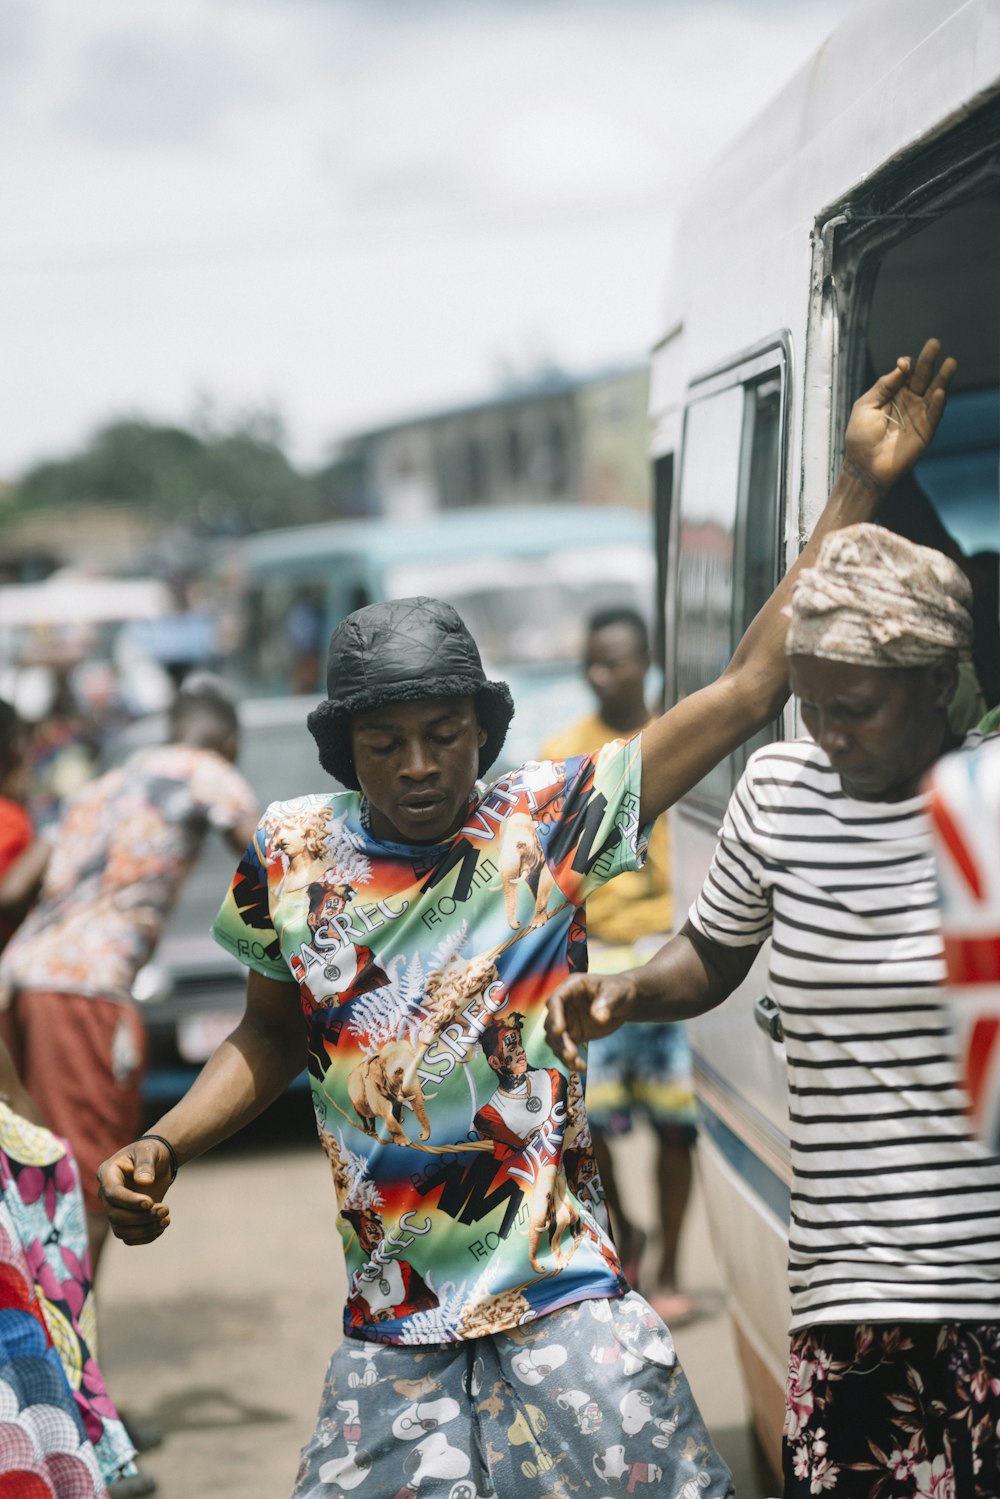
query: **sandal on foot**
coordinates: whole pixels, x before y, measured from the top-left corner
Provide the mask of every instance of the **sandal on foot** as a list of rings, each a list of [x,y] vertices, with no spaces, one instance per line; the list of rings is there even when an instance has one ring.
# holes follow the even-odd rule
[[[697,1315],[698,1308],[694,1298],[684,1293],[672,1293],[650,1298],[649,1304],[655,1313],[669,1328],[683,1325],[693,1320]]]

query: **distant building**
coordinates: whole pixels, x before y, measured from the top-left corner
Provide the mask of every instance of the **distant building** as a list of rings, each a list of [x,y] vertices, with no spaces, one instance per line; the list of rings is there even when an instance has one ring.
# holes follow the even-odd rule
[[[650,503],[647,440],[648,373],[645,367],[614,371],[587,378],[552,376],[532,388],[520,388],[477,403],[407,419],[346,438],[319,480],[330,514],[412,519],[444,509],[535,501],[627,506],[645,511]]]
[[[81,500],[73,505],[8,517],[0,504],[0,533],[3,539],[0,560],[0,583],[38,581],[57,568],[69,566],[91,568],[108,574],[133,571],[136,557],[152,546],[161,527],[137,508]]]

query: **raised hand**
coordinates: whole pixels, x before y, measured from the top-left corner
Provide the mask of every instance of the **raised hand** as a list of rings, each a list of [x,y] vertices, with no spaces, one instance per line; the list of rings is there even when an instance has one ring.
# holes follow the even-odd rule
[[[845,436],[845,468],[884,492],[898,482],[923,455],[932,439],[946,403],[947,389],[958,367],[954,358],[945,358],[935,373],[941,347],[937,339],[928,339],[914,363],[908,355],[900,358],[892,371],[882,377],[854,403]]]

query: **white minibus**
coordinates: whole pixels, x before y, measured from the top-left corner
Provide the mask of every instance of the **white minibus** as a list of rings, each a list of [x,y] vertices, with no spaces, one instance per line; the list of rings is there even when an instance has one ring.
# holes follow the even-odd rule
[[[995,0],[866,0],[703,178],[680,223],[651,379],[652,451],[667,694],[678,699],[712,679],[810,530],[836,473],[850,404],[874,377],[933,334],[959,362],[959,373],[933,450],[883,519],[918,540],[960,549],[976,578],[980,639],[975,668],[988,706],[1000,699],[997,591],[1000,334],[1000,7]],[[701,1171],[715,1243],[723,1264],[756,1433],[772,1466],[779,1462],[789,1310],[786,1267],[789,1202],[788,1102],[779,1022],[766,992],[766,952],[736,997],[690,1026],[703,1119]],[[706,873],[725,806],[749,750],[743,750],[707,777],[671,814],[674,904],[681,920]],[[801,733],[791,704],[774,736]]]

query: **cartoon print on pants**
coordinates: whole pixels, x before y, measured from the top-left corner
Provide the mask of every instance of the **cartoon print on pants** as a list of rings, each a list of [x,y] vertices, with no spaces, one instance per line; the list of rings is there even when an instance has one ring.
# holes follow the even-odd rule
[[[418,1401],[405,1408],[392,1422],[392,1434],[399,1440],[416,1440],[459,1416],[461,1408],[457,1400],[447,1397],[434,1401]]]
[[[344,1412],[342,1432],[347,1449],[346,1454],[324,1463],[319,1470],[319,1477],[324,1483],[337,1484],[343,1489],[352,1490],[361,1484],[371,1468],[372,1462],[371,1456],[360,1447],[361,1431],[358,1401],[351,1399],[337,1402],[337,1409]]]
[[[589,1435],[598,1429],[603,1423],[603,1412],[601,1407],[591,1394],[577,1389],[562,1390],[557,1396],[557,1403],[561,1409],[572,1411],[578,1432],[584,1435]]]
[[[662,1468],[654,1464],[639,1462],[627,1463],[624,1445],[616,1444],[593,1456],[593,1465],[596,1473],[602,1478],[625,1486],[629,1493],[633,1493],[638,1485],[659,1484],[663,1474]]]
[[[653,1401],[646,1392],[638,1390],[631,1390],[623,1397],[619,1404],[619,1408],[623,1433],[627,1436],[641,1432],[651,1421],[659,1433],[651,1439],[653,1446],[659,1448],[667,1448],[677,1428],[679,1420],[679,1411],[676,1407],[669,1418],[657,1417],[653,1415]]]
[[[469,1455],[458,1448],[450,1445],[442,1431],[434,1431],[417,1443],[404,1462],[404,1470],[409,1481],[407,1486],[399,1491],[394,1499],[416,1499],[424,1480],[455,1479],[465,1478],[469,1473],[471,1462]]]
[[[546,1416],[538,1407],[532,1404],[526,1404],[517,1414],[513,1422],[508,1428],[508,1439],[513,1447],[529,1444],[533,1451],[533,1459],[524,1459],[521,1464],[521,1472],[526,1477],[532,1478],[553,1468],[555,1464],[553,1458],[539,1445],[536,1434],[544,1433],[548,1423]]]
[[[567,1354],[565,1347],[558,1345],[551,1345],[533,1349],[528,1346],[516,1354],[511,1361],[513,1371],[521,1382],[532,1386],[540,1384],[547,1376],[566,1362]]]

